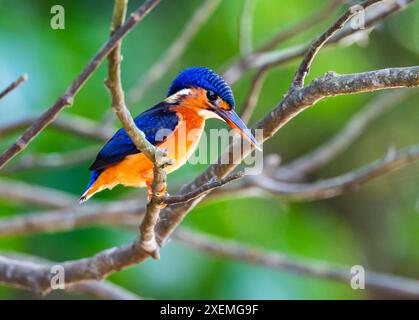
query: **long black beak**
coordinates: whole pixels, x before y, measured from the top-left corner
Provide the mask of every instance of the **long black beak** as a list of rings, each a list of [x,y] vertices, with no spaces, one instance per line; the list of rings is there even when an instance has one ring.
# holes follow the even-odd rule
[[[251,132],[247,127],[245,124],[235,112],[234,110],[230,110],[228,111],[220,108],[216,108],[218,109],[215,109],[215,113],[221,117],[223,119],[234,129],[238,130],[241,136],[251,143],[257,149],[261,151],[262,149],[261,147]]]

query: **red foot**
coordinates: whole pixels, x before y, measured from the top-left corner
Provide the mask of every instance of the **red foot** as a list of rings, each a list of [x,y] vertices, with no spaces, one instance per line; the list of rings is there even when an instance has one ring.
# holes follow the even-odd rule
[[[152,185],[151,187],[152,181],[146,181],[146,185],[148,190],[147,191],[147,197],[148,201],[150,201],[152,197]],[[166,183],[158,193],[162,195],[166,194],[167,192],[167,190]],[[160,206],[161,209],[165,208],[167,205],[163,203]]]

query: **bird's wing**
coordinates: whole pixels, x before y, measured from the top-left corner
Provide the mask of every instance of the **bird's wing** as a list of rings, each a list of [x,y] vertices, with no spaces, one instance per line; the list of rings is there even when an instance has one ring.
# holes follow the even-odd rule
[[[150,143],[156,146],[165,141],[168,135],[176,129],[179,119],[175,112],[169,110],[167,103],[163,102],[148,110],[138,116],[134,119],[136,126],[143,132]],[[96,159],[89,169],[92,171],[103,169],[110,165],[122,161],[126,156],[131,154],[140,153],[124,129],[121,127],[99,152]]]

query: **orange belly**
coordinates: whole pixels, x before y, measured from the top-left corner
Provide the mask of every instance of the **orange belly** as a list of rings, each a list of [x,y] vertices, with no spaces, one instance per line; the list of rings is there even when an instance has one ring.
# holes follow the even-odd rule
[[[147,182],[151,182],[153,178],[153,163],[142,153],[127,155],[122,161],[108,167],[103,171],[85,194],[86,200],[98,192],[105,189],[111,189],[119,184],[132,187],[145,187]],[[166,149],[168,157],[174,160],[174,164],[167,167],[165,172],[169,173],[174,171],[183,165],[193,153],[196,148],[204,129],[205,119],[197,115],[189,115],[181,114],[181,119],[177,127],[172,134],[162,143],[157,147]]]

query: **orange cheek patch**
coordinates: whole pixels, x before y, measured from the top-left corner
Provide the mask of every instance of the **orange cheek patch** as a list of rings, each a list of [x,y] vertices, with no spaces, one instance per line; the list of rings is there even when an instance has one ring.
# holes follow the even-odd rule
[[[227,111],[231,110],[231,109],[230,105],[223,100],[221,100],[220,107],[221,108]]]
[[[187,107],[195,109],[195,108],[202,109],[206,109],[207,107],[207,103],[206,92],[204,89],[196,88],[192,88],[191,90],[191,94],[183,99],[179,103],[180,106]]]

